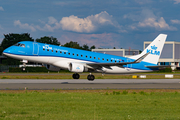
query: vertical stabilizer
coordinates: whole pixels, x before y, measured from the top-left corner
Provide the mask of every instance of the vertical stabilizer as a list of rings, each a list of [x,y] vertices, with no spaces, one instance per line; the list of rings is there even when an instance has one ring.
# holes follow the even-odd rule
[[[155,39],[155,40],[151,42],[151,43],[141,54],[130,57],[132,59],[137,59],[142,56],[146,54],[146,53],[150,53],[141,61],[148,62],[153,64],[157,64],[163,48],[164,44],[166,40],[167,36],[166,34],[159,34]]]

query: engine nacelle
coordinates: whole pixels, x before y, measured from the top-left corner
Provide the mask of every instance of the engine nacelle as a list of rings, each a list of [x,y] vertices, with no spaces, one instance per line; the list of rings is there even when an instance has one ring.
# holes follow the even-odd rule
[[[53,71],[60,71],[60,68],[52,65],[44,64],[44,65],[48,70]]]
[[[82,72],[87,71],[85,67],[84,66],[84,65],[76,63],[70,63],[69,66],[68,70],[72,72],[78,73]]]

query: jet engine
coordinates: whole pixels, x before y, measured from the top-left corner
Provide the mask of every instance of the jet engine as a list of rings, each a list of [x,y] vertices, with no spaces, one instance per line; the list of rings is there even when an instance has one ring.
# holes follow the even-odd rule
[[[82,72],[87,71],[89,70],[85,67],[84,66],[84,65],[76,63],[70,63],[69,66],[68,70],[72,72],[78,73]]]
[[[48,70],[53,71],[60,71],[60,68],[52,65],[44,64],[44,65]]]

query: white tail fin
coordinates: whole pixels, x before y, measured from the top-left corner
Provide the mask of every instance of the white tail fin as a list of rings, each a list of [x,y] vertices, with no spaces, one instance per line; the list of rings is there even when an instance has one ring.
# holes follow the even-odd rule
[[[160,34],[160,35],[156,37],[154,41],[152,42],[151,43],[141,54],[135,56],[129,57],[132,59],[137,59],[142,56],[149,52],[151,54],[149,54],[141,61],[148,62],[153,64],[157,64],[163,48],[164,44],[166,40],[167,36],[166,34]]]

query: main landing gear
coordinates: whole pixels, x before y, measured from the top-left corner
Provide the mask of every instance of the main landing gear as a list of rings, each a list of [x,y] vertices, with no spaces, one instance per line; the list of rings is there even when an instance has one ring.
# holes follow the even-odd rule
[[[73,79],[79,79],[80,77],[81,76],[77,73],[76,73],[72,75]]]
[[[95,76],[90,73],[91,74],[87,76],[87,78],[89,81],[93,81],[95,78]],[[81,76],[77,73],[75,73],[72,75],[73,79],[79,79],[80,77]]]

